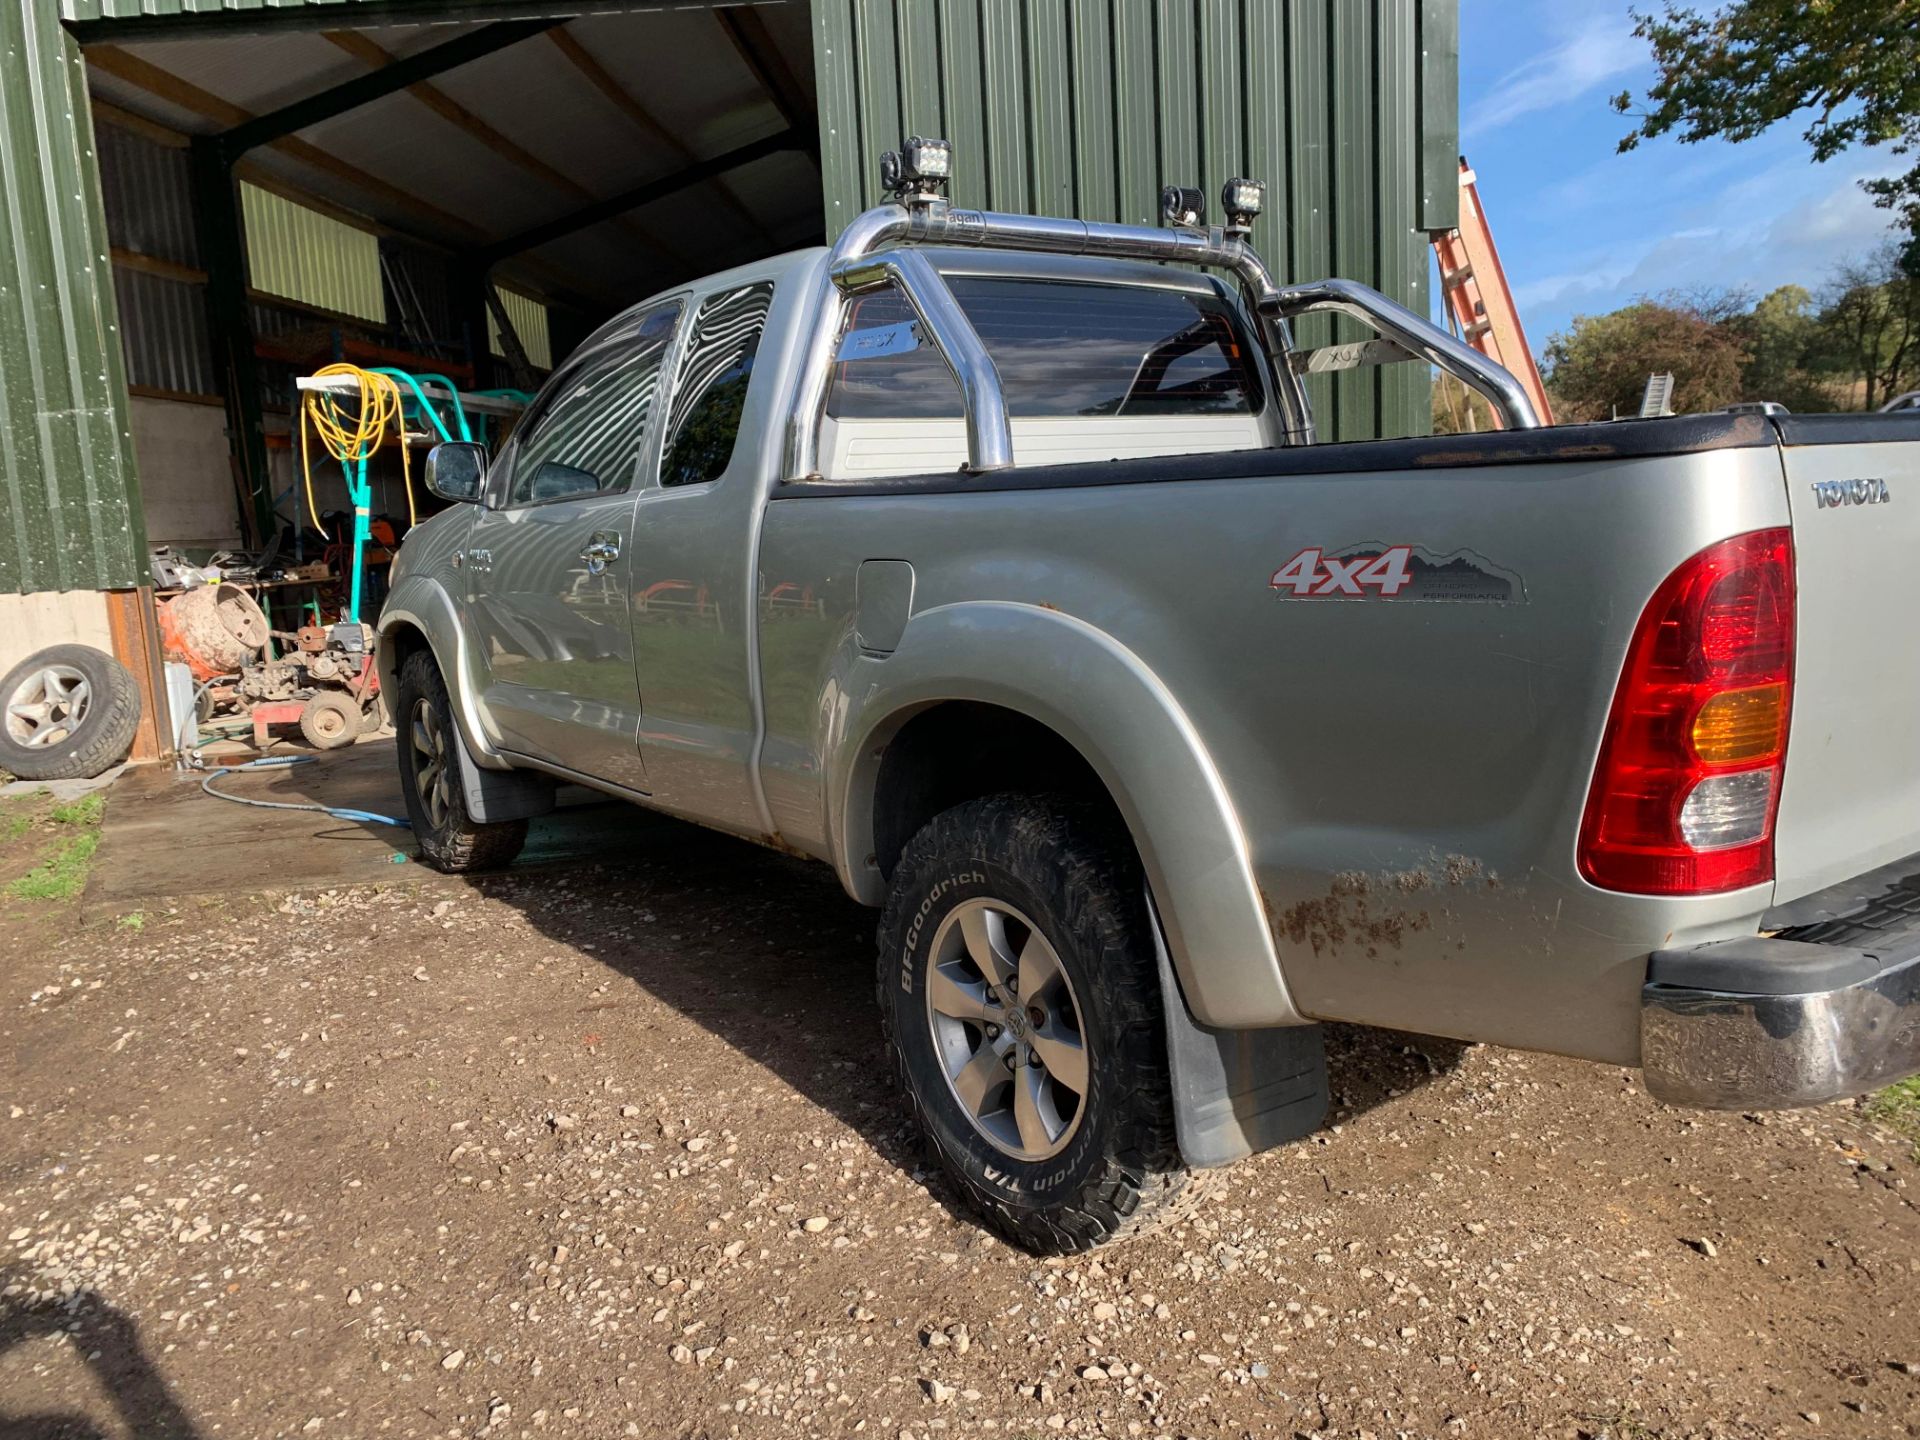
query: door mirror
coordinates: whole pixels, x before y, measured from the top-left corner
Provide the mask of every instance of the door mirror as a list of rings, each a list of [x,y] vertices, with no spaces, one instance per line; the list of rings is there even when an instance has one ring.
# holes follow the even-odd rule
[[[435,446],[428,452],[423,476],[428,490],[443,499],[455,502],[472,503],[479,501],[488,463],[487,449],[484,445],[470,442],[450,442]]]

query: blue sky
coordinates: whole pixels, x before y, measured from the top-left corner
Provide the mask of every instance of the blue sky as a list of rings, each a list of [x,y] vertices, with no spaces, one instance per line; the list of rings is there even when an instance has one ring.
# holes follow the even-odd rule
[[[1822,166],[1812,162],[1796,121],[1741,144],[1652,142],[1625,156],[1614,151],[1629,122],[1611,110],[1608,98],[1629,87],[1640,94],[1653,73],[1645,43],[1633,38],[1627,4],[1601,0],[1461,0],[1461,147],[1478,174],[1481,194],[1532,347],[1538,351],[1577,314],[1606,312],[1643,295],[1673,289],[1744,288],[1759,294],[1787,282],[1816,289],[1836,262],[1868,253],[1888,232],[1888,212],[1877,209],[1856,182],[1893,169],[1884,151],[1847,153]]]

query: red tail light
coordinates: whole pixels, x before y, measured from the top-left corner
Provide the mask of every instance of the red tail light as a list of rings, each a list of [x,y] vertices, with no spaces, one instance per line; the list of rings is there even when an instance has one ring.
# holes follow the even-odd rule
[[[1639,619],[1612,707],[1584,817],[1578,855],[1580,873],[1598,888],[1635,893],[1678,895],[1729,891],[1773,878],[1773,841],[1791,706],[1795,614],[1791,532],[1782,527],[1733,537],[1693,556],[1662,584]]]

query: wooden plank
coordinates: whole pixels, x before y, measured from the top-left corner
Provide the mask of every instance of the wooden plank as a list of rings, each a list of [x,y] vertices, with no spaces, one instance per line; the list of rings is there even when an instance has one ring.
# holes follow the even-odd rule
[[[207,279],[206,272],[199,268],[115,247],[109,252],[113,264],[133,271],[187,284],[204,284]]]
[[[157,760],[172,752],[164,678],[152,587],[145,586],[103,592],[114,656],[133,674],[140,693],[140,716],[129,758],[137,762]]]
[[[96,123],[104,123],[136,134],[166,148],[183,149],[191,142],[186,134],[122,108],[97,97],[89,97]]]
[[[222,396],[182,391],[143,385],[129,385],[128,393],[135,397],[223,408],[226,402]]]

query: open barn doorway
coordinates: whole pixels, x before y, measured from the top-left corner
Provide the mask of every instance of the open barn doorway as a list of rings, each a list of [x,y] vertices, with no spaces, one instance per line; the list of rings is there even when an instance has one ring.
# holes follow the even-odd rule
[[[574,345],[621,308],[703,274],[821,241],[823,222],[813,51],[805,3],[666,8],[637,5],[612,13],[342,27],[377,6],[329,5],[255,11],[256,26],[225,13],[82,37],[126,366],[139,486],[149,546],[190,567],[222,562],[258,585],[277,626],[338,607],[340,530],[351,501],[339,470],[302,464],[298,379],[336,361],[440,376],[474,396],[479,425],[496,434]],[[432,504],[387,453],[369,468],[377,537],[397,536]],[[485,9],[448,4],[436,17]]]

